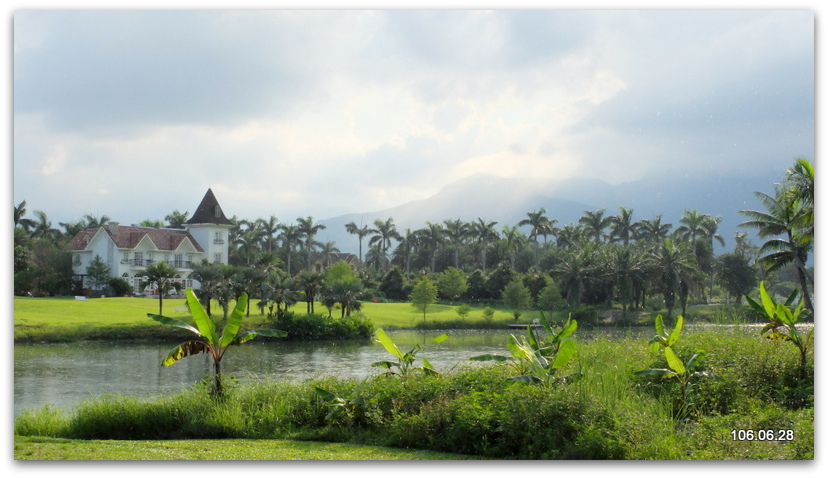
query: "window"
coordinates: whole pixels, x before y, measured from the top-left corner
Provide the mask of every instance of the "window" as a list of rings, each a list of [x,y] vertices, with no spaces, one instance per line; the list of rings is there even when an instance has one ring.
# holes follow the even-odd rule
[[[81,264],[81,260],[80,255],[75,254],[74,256],[73,254],[73,261],[72,259],[73,265],[78,266]]]
[[[174,267],[177,268],[182,268],[183,266],[183,254],[175,254],[174,257]]]
[[[129,259],[129,252],[124,252],[122,256],[121,263],[123,264],[127,264],[130,262]]]
[[[150,265],[154,263],[154,253],[152,252],[148,252],[147,256],[147,265]]]
[[[134,264],[132,265],[138,266],[142,266],[144,265],[143,258],[143,253],[141,252],[135,252],[134,255]]]
[[[222,244],[224,243],[223,234],[222,232],[217,232],[215,233],[214,244]]]
[[[214,258],[214,263],[221,263],[222,261],[222,254],[220,253],[215,253]]]
[[[220,218],[221,216],[221,210],[219,205],[216,205],[214,209],[214,214],[216,218]]]

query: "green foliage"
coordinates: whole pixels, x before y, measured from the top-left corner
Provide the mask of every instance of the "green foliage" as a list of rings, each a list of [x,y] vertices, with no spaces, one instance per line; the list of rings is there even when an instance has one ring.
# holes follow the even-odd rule
[[[90,261],[86,272],[94,290],[98,290],[109,281],[111,273],[111,268],[98,254]]]
[[[389,374],[395,374],[391,370],[395,367],[402,378],[407,378],[412,370],[417,370],[427,374],[436,375],[438,373],[424,356],[422,359],[422,367],[415,367],[414,364],[417,353],[423,350],[422,345],[416,344],[409,352],[403,353],[393,342],[381,328],[376,330],[376,340],[390,353],[399,359],[395,362],[383,361],[373,363],[372,366],[385,368],[389,370]],[[440,343],[448,338],[448,334],[442,334],[433,338],[431,342]]]
[[[321,314],[300,314],[289,311],[278,311],[270,320],[273,328],[284,331],[287,335],[285,339],[293,341],[314,340],[336,340],[367,339],[373,337],[374,327],[371,320],[361,314],[356,314],[339,318]]]
[[[578,323],[570,318],[561,330],[556,332],[543,315],[541,321],[544,328],[549,335],[546,339],[542,339],[536,334],[531,326],[527,326],[526,337],[517,338],[512,334],[506,343],[512,358],[495,354],[488,354],[472,357],[471,361],[486,361],[509,362],[519,375],[506,379],[511,381],[551,385],[578,380],[582,374],[578,373],[563,377],[555,377],[556,372],[569,363],[576,350],[576,343],[571,337],[577,329]]]
[[[559,290],[553,281],[549,281],[540,291],[538,295],[537,304],[538,308],[541,310],[550,312],[564,310],[566,307],[566,302]]]
[[[412,305],[415,309],[423,313],[423,322],[425,318],[428,307],[436,302],[437,294],[437,286],[430,280],[428,276],[423,276],[420,280],[414,287],[409,298]]]
[[[461,304],[455,308],[456,313],[460,316],[461,319],[465,320],[468,316],[471,311],[471,307],[467,304]]]
[[[764,317],[769,322],[761,329],[761,334],[772,340],[789,342],[796,346],[800,355],[800,378],[804,379],[806,375],[807,359],[808,353],[812,351],[814,339],[814,328],[803,334],[796,328],[796,324],[804,314],[808,314],[808,310],[803,310],[804,301],[800,300],[796,308],[792,310],[791,306],[796,299],[797,291],[793,292],[786,302],[782,304],[776,302],[770,295],[762,282],[760,286],[760,295],[761,305],[748,296],[746,297],[749,304],[756,314]]]
[[[243,293],[220,333],[192,290],[188,288],[186,292],[188,304],[196,326],[179,320],[155,314],[147,314],[147,316],[160,323],[190,331],[197,335],[200,339],[185,342],[177,346],[162,359],[162,366],[168,366],[187,356],[203,353],[207,353],[211,355],[214,365],[214,371],[213,392],[220,396],[223,392],[221,365],[222,358],[231,345],[240,345],[259,336],[282,337],[286,336],[286,332],[271,329],[257,330],[239,334],[244,313],[248,299],[247,294]]]
[[[586,325],[597,325],[599,321],[599,317],[597,309],[591,305],[580,304],[570,309],[569,315],[575,320]]]
[[[491,307],[487,307],[483,309],[482,314],[483,317],[486,322],[492,322],[495,311],[496,310]]]
[[[512,310],[516,321],[520,314],[521,310],[531,307],[532,299],[529,289],[519,280],[514,280],[505,286],[502,292],[502,298],[505,305]]]
[[[636,375],[660,381],[675,380],[679,385],[679,393],[675,408],[676,418],[682,420],[689,417],[694,412],[693,406],[688,400],[690,392],[698,380],[713,375],[703,369],[705,351],[700,349],[695,352],[686,363],[676,354],[673,347],[678,340],[683,326],[683,317],[678,315],[673,331],[668,331],[664,326],[662,316],[658,315],[655,320],[655,327],[657,335],[650,341],[650,351],[656,353],[662,348],[668,368],[650,368],[636,372]]]
[[[133,289],[132,285],[126,280],[117,276],[116,278],[111,278],[108,284],[111,290],[111,294],[116,297],[121,297],[125,296],[130,293]]]
[[[469,287],[464,273],[458,269],[450,266],[449,268],[437,275],[437,287],[440,294],[446,298],[451,300],[455,300],[465,293]]]

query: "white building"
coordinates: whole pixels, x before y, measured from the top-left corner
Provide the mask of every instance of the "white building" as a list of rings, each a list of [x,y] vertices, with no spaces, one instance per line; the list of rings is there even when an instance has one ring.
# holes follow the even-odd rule
[[[224,214],[211,189],[209,189],[193,215],[184,225],[184,229],[143,227],[135,225],[127,226],[111,221],[100,227],[87,229],[78,233],[66,248],[71,253],[74,276],[82,280],[82,287],[90,287],[87,270],[91,261],[98,256],[109,265],[112,277],[120,277],[132,284],[136,293],[140,293],[141,272],[148,266],[159,261],[165,262],[177,271],[175,278],[184,287],[199,288],[199,283],[190,277],[192,267],[206,259],[212,263],[228,264],[229,248],[229,230],[234,226]]]

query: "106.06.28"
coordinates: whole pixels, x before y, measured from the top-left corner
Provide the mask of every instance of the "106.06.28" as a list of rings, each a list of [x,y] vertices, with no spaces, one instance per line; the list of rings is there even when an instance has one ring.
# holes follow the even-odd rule
[[[792,441],[794,438],[794,431],[789,429],[766,429],[754,430],[734,429],[730,431],[734,441]]]

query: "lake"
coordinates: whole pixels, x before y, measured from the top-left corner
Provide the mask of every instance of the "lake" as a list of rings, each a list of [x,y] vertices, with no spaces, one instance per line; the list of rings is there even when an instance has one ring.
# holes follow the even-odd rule
[[[25,409],[41,407],[48,404],[61,408],[70,408],[85,400],[109,394],[150,398],[175,394],[197,383],[211,373],[212,362],[210,357],[203,354],[187,357],[168,367],[160,366],[161,360],[176,344],[105,342],[83,342],[66,344],[14,344],[14,412],[16,417]],[[231,349],[222,361],[224,376],[232,376],[242,383],[273,379],[301,381],[320,376],[331,376],[361,378],[380,373],[385,369],[371,367],[371,363],[394,358],[376,341],[266,342],[256,340]],[[425,347],[418,357],[426,357],[438,371],[445,372],[459,365],[473,364],[468,358],[490,352],[508,355],[505,346],[509,334],[522,335],[521,330],[472,331],[448,331],[451,338],[437,345],[429,340],[443,331],[406,331],[388,331],[393,341],[405,352],[419,342]],[[582,341],[593,335],[629,334],[649,338],[653,330],[647,327],[631,329],[582,329],[576,334]]]

